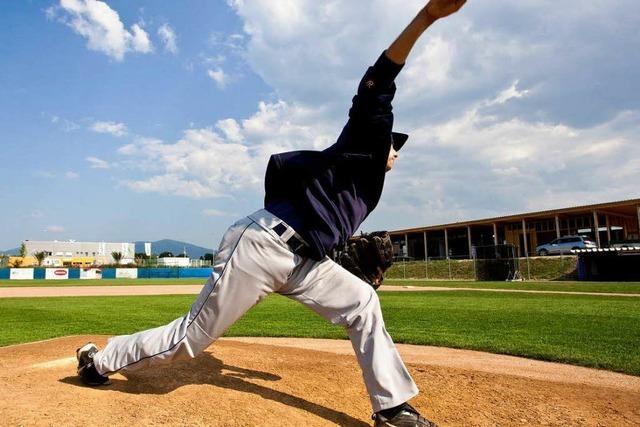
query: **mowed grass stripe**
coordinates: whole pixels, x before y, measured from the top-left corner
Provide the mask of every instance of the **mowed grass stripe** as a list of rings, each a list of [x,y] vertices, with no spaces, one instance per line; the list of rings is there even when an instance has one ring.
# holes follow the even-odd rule
[[[405,293],[391,292],[380,295],[387,327],[396,342],[472,349],[570,363],[640,375],[640,302],[622,297],[601,297],[593,296],[479,293],[462,291],[456,292]],[[0,300],[0,320],[4,326],[0,332],[0,344],[5,345],[75,334],[125,334],[161,325],[185,313],[195,298],[188,296],[102,297],[98,298],[72,297],[28,299],[22,298]],[[227,336],[282,336],[328,338],[347,338],[343,328],[333,326],[306,308],[279,295],[273,295],[252,309],[228,331]]]

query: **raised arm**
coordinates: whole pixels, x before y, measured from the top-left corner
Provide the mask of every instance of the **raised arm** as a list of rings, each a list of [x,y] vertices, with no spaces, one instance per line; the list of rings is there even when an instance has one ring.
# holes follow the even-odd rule
[[[389,47],[386,51],[386,56],[392,61],[397,64],[404,64],[410,52],[418,38],[422,35],[425,30],[438,19],[448,16],[456,12],[465,4],[466,0],[430,0],[426,6],[422,8],[416,16]]]
[[[326,151],[348,151],[381,150],[385,159],[389,150],[388,144],[391,138],[393,123],[392,102],[396,89],[394,81],[402,69],[407,58],[416,41],[433,22],[456,12],[463,6],[466,0],[430,0],[390,46],[382,53],[373,66],[369,67],[361,80],[349,111],[349,120],[337,142]]]

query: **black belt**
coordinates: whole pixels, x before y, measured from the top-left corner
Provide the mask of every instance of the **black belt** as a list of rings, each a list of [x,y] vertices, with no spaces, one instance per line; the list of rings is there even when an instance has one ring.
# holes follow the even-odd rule
[[[305,254],[308,252],[309,246],[299,237],[295,233],[285,240],[285,242],[295,254],[306,256]],[[281,236],[289,229],[284,223],[280,223],[275,226],[271,229],[280,236]]]

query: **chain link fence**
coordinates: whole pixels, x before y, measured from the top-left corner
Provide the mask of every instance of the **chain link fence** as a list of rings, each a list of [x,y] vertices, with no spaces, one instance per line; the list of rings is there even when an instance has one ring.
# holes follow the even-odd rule
[[[390,279],[454,280],[479,280],[476,276],[476,268],[474,259],[450,257],[446,259],[442,258],[429,258],[425,260],[412,260],[404,258],[396,260],[385,274],[385,278]],[[518,265],[522,278],[529,280],[577,280],[577,256],[569,255],[561,255],[557,256],[537,257],[519,257],[513,258]]]

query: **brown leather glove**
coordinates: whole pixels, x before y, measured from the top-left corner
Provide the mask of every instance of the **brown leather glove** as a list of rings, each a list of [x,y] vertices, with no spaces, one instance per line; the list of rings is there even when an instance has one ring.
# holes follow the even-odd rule
[[[388,231],[379,231],[378,232],[366,233],[356,236],[351,237],[342,249],[338,251],[334,259],[340,265],[376,289],[381,285],[384,279],[383,274],[392,264],[393,254],[393,248]]]

